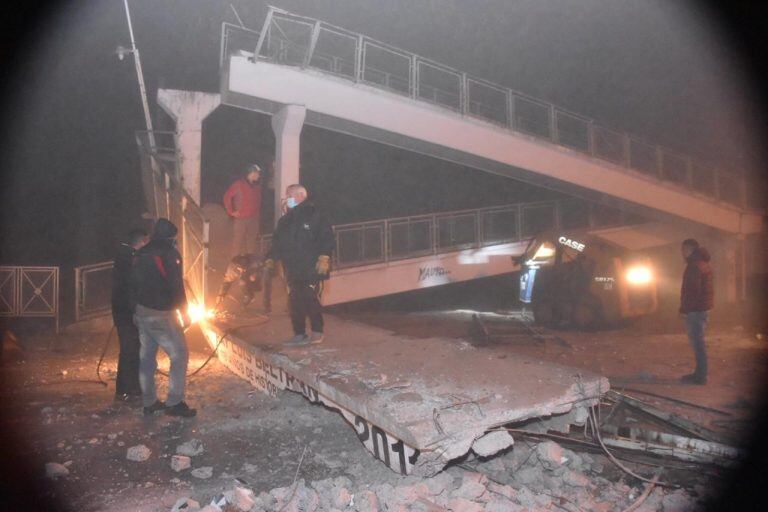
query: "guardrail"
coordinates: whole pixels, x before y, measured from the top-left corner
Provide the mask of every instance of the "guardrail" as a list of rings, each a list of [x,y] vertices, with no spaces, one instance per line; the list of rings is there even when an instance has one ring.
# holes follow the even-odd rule
[[[521,241],[551,229],[572,229],[605,227],[630,223],[634,220],[620,211],[573,199],[566,200],[520,203],[482,208],[394,218],[338,225],[333,226],[336,243],[334,258],[334,268],[347,268],[470,249],[479,249],[489,246]]]
[[[470,75],[445,65],[372,39],[366,36],[312,18],[296,15],[274,7],[270,7],[261,32],[226,23],[222,25],[220,64],[225,65],[231,55],[240,54],[281,64],[310,68],[449,109],[461,115],[478,119],[554,143],[661,181],[668,185],[685,188],[688,192],[747,208],[747,189],[743,176],[706,165],[694,159],[620,131],[612,129],[594,120],[506,87]]]
[[[55,322],[55,332],[59,333],[60,321],[59,281],[59,267],[35,266],[0,266],[0,317],[52,317]]]
[[[111,313],[111,301],[112,279],[113,261],[107,261],[99,263],[75,267],[75,318],[77,322]]]

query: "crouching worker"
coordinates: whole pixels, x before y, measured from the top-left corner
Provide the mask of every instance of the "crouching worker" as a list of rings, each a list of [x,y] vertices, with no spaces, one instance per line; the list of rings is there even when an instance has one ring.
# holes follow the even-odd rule
[[[267,270],[273,271],[276,259],[282,262],[289,291],[288,302],[294,336],[285,342],[286,345],[295,346],[322,342],[324,328],[320,300],[323,281],[329,279],[330,257],[335,244],[331,227],[312,202],[307,199],[307,191],[303,186],[296,184],[287,187],[285,200],[286,212],[278,221],[264,265]],[[308,317],[311,329],[310,335],[306,335],[306,321]]]
[[[142,392],[143,411],[146,416],[162,411],[171,416],[192,417],[197,413],[184,402],[186,373],[188,364],[188,349],[182,327],[191,324],[187,309],[187,303],[183,280],[181,257],[176,248],[177,227],[167,219],[160,218],[156,223],[149,243],[137,252],[131,277],[132,295],[135,305],[135,322],[138,328],[141,346],[140,353],[139,379]],[[158,400],[155,379],[158,346],[166,352],[170,360],[170,373],[168,394],[166,402]]]
[[[228,266],[217,298],[216,310],[222,309],[225,301],[233,285],[239,284],[242,291],[239,301],[244,309],[251,303],[258,292],[265,288],[264,299],[264,309],[268,312],[270,308],[269,294],[271,282],[268,276],[264,276],[264,266],[260,256],[251,253],[234,256]]]

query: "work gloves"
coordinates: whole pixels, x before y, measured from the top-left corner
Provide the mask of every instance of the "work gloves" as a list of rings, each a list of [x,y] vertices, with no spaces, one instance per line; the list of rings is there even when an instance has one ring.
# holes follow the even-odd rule
[[[330,257],[327,255],[320,255],[318,257],[315,269],[318,275],[326,275],[329,273],[330,265]]]

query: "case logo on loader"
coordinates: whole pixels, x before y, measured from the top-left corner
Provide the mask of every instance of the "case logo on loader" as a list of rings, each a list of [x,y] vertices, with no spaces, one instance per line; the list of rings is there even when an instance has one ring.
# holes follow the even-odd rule
[[[558,239],[558,243],[565,245],[574,249],[580,252],[583,252],[585,248],[585,244],[568,238],[564,236],[560,236]]]

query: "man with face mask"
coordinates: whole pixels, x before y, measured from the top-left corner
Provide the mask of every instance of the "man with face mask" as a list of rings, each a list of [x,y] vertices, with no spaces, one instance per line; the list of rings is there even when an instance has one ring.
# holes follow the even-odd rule
[[[232,183],[223,196],[223,204],[228,214],[233,220],[233,233],[230,257],[234,257],[238,255],[255,252],[256,240],[259,236],[262,189],[260,182],[262,173],[260,166],[251,163],[245,170],[243,176]]]
[[[135,308],[134,319],[138,328],[141,346],[140,350],[139,381],[141,386],[144,415],[150,415],[163,410],[167,415],[186,417],[195,416],[197,410],[189,408],[184,401],[186,374],[188,362],[188,351],[183,328],[191,323],[187,310],[187,301],[184,286],[181,256],[176,248],[177,227],[167,219],[161,218],[155,224],[150,242],[137,252],[131,276],[131,293]],[[166,352],[170,360],[170,372],[167,402],[158,401],[155,380],[158,346]]]
[[[289,290],[289,308],[294,336],[284,343],[293,346],[322,342],[324,326],[319,299],[323,281],[329,279],[330,259],[335,243],[331,226],[318,211],[313,203],[307,199],[307,190],[298,183],[286,188],[285,214],[281,217],[273,234],[272,243],[264,263],[265,268],[273,270],[276,259],[282,261]],[[306,335],[306,321],[309,317],[311,333]]]

